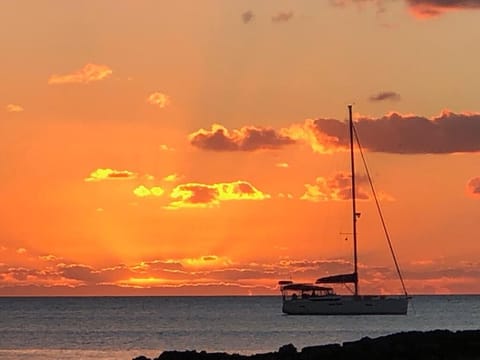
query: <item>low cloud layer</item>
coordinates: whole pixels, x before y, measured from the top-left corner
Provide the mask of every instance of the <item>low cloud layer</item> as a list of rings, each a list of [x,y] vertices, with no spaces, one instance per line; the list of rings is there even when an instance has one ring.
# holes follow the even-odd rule
[[[108,66],[89,63],[82,68],[71,73],[60,75],[56,74],[51,76],[48,81],[48,84],[54,85],[69,84],[77,83],[80,84],[89,84],[87,83],[103,80],[109,77],[114,72]]]
[[[277,280],[292,279],[296,281],[311,282],[321,276],[349,272],[352,268],[351,260],[342,258],[312,260],[306,259],[282,259],[274,262],[260,263],[237,262],[227,257],[216,254],[206,254],[191,258],[179,258],[173,259],[155,258],[130,264],[116,264],[108,266],[98,267],[86,264],[68,262],[50,253],[39,257],[37,264],[17,266],[0,263],[0,295],[82,295],[154,294],[158,295],[203,294],[278,294]],[[446,263],[444,259],[439,260],[430,259],[426,261],[415,261],[405,264],[403,273],[408,290],[412,293],[444,293],[479,292],[480,275],[479,263],[465,261]],[[401,293],[400,283],[393,268],[375,265],[370,266],[360,263],[359,267],[361,288],[367,293]],[[341,293],[347,290],[340,288],[336,289]]]

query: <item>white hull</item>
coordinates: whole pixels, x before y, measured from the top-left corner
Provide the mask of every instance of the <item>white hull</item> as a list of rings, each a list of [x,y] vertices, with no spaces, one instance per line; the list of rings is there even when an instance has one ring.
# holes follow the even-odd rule
[[[305,298],[296,298],[284,299],[282,311],[287,314],[296,315],[406,315],[408,307],[408,300],[406,297],[394,296],[348,296],[335,295],[331,296],[320,296]]]

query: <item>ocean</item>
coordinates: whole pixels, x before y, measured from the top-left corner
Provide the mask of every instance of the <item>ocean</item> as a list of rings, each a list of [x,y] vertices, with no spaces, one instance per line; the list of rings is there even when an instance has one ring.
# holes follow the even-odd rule
[[[275,351],[284,344],[293,343],[299,350],[306,346],[357,340],[365,336],[376,337],[401,331],[442,329],[459,330],[480,328],[480,295],[458,296],[413,296],[407,316],[290,316],[281,314],[281,296],[249,297],[64,297],[0,298],[0,360],[28,359],[32,360],[61,359],[129,359],[141,355],[156,357],[164,350],[204,350],[246,354]]]

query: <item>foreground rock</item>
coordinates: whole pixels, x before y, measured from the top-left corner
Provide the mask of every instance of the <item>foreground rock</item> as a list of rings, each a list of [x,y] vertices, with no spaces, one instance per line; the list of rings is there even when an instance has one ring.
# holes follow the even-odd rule
[[[397,360],[403,359],[440,360],[469,360],[480,359],[480,330],[469,330],[453,332],[448,330],[435,330],[426,332],[413,331],[394,334],[376,338],[365,337],[357,341],[343,343],[343,345],[337,344],[304,347],[300,352],[291,344],[285,345],[275,352],[251,355],[245,355],[221,353],[212,353],[192,351],[166,351],[154,360],[280,360],[357,360],[361,359],[370,360],[382,359]],[[142,355],[132,360],[152,360]]]

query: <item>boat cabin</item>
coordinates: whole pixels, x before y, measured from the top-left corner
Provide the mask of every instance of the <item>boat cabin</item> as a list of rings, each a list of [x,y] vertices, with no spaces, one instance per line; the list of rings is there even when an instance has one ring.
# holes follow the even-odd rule
[[[312,297],[332,296],[335,295],[333,288],[320,286],[312,284],[298,283],[294,283],[290,281],[280,281],[279,283],[281,292],[282,294],[283,300],[293,300],[301,298],[304,299]]]

